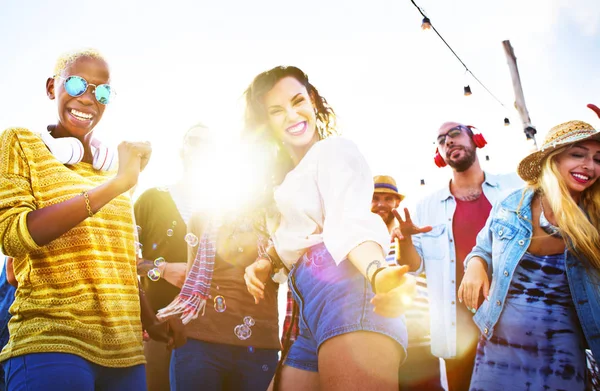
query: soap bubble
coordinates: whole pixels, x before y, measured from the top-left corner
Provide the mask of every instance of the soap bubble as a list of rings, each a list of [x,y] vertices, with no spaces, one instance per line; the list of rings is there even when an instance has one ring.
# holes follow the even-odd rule
[[[219,295],[214,298],[214,307],[215,311],[221,313],[225,311],[226,309],[226,303],[224,297]]]
[[[194,247],[198,245],[199,240],[197,236],[192,233],[187,233],[184,239],[187,242],[189,246]]]
[[[255,320],[250,316],[245,316],[243,320],[245,325],[251,327],[255,325]]]
[[[154,260],[154,264],[157,268],[161,266],[166,263],[166,262],[165,258],[161,257],[159,257]]]
[[[234,328],[234,332],[237,337],[241,340],[245,340],[251,337],[252,333],[251,328],[245,325],[239,325]]]
[[[154,268],[150,270],[149,270],[147,274],[147,275],[150,280],[155,282],[159,280],[161,276],[159,271],[158,268]]]

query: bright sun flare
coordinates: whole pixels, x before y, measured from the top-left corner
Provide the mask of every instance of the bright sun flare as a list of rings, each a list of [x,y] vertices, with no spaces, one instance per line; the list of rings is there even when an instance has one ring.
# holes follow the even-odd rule
[[[218,140],[214,149],[198,160],[197,166],[194,170],[197,174],[197,178],[191,186],[196,197],[194,207],[198,210],[219,216],[243,212],[246,207],[251,207],[264,193],[268,172],[268,151],[263,147],[249,144],[245,144],[238,140],[234,141]]]

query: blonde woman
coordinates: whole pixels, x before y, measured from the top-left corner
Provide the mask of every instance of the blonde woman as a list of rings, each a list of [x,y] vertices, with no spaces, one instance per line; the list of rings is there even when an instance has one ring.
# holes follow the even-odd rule
[[[534,152],[519,163],[518,174],[529,184],[526,188],[514,192],[494,207],[484,228],[478,236],[476,245],[465,261],[466,268],[465,277],[459,289],[459,299],[475,313],[474,320],[482,332],[471,383],[471,390],[534,390],[551,389],[584,390],[586,385],[586,347],[590,348],[597,358],[600,354],[600,275],[600,181],[600,132],[585,122],[572,121],[551,128],[540,151]],[[486,300],[479,300],[481,293]]]

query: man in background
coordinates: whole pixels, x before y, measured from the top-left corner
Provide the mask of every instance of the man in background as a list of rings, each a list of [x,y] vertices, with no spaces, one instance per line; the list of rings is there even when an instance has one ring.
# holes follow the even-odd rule
[[[397,214],[400,224],[396,233],[400,243],[401,255],[400,263],[409,265],[413,271],[426,273],[431,310],[431,342],[432,354],[445,360],[449,391],[465,391],[469,390],[478,340],[481,334],[472,319],[473,314],[470,309],[458,302],[457,291],[464,274],[463,260],[475,245],[477,235],[484,226],[494,203],[500,200],[506,192],[521,187],[523,183],[515,172],[507,175],[494,175],[483,171],[475,149],[485,147],[486,139],[473,127],[454,122],[445,122],[437,132],[437,148],[434,161],[438,167],[451,166],[453,176],[447,185],[416,203],[416,214],[413,221],[405,208],[404,220]]]
[[[399,375],[400,391],[435,391],[442,390],[440,375],[440,363],[438,358],[432,355],[430,344],[429,303],[427,295],[427,282],[423,275],[417,277],[417,294],[410,309],[405,314],[408,333],[408,340],[407,359],[400,368]],[[404,197],[398,190],[395,180],[390,176],[381,175],[374,178],[374,190],[371,208],[372,212],[378,214],[386,225],[391,236],[397,225],[397,221],[393,212],[400,204]],[[386,259],[389,265],[398,265],[399,253],[396,240],[392,240],[390,252]]]
[[[151,188],[142,193],[135,203],[134,208],[142,259],[138,260],[138,272],[142,286],[154,312],[167,306],[178,295],[185,280],[188,255],[188,244],[185,239],[188,230],[187,226],[192,213],[197,196],[191,183],[198,182],[196,162],[212,144],[212,134],[204,124],[196,124],[185,133],[180,153],[183,169],[180,179],[172,186]],[[148,391],[170,391],[169,373],[171,354],[164,342],[149,339],[144,342],[144,353],[147,361],[146,374]]]

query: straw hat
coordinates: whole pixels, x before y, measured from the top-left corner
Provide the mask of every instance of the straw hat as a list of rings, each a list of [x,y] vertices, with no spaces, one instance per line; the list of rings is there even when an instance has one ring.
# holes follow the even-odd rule
[[[540,150],[532,153],[525,157],[519,164],[518,169],[518,173],[521,178],[528,182],[535,181],[541,173],[543,160],[557,148],[590,139],[595,139],[600,140],[600,131],[596,130],[589,124],[582,121],[570,121],[553,127],[548,133]]]
[[[396,181],[390,176],[384,175],[374,176],[374,181],[375,193],[387,193],[396,195],[401,201],[406,197],[399,193],[397,188]]]

